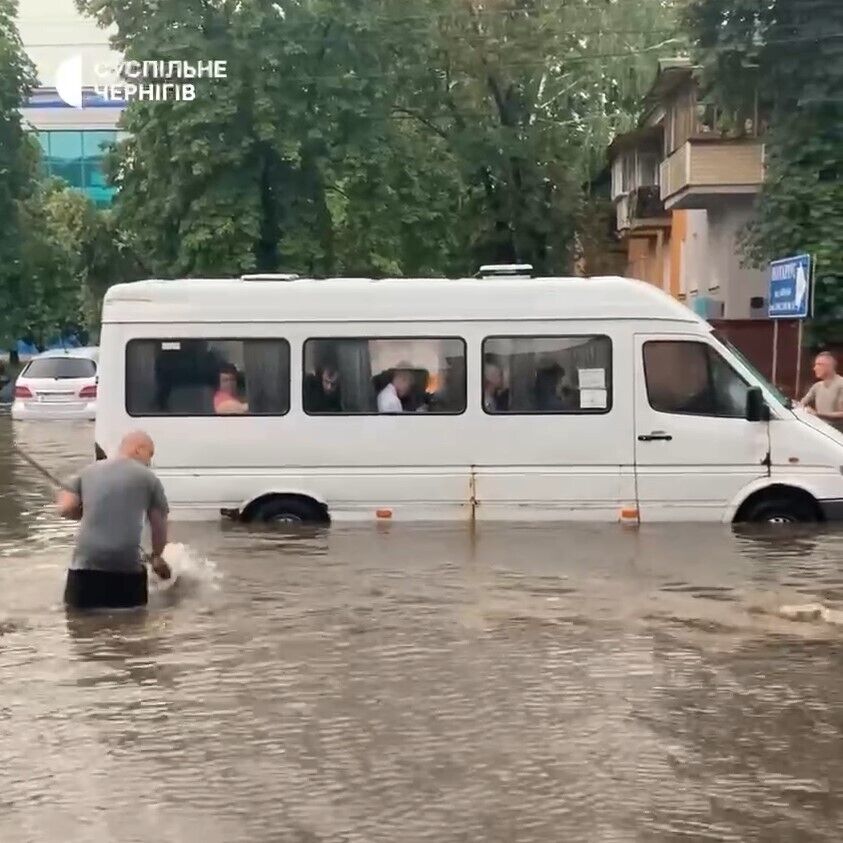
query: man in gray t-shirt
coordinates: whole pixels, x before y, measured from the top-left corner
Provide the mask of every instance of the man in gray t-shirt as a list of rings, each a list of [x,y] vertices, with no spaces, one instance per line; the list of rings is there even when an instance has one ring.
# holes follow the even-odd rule
[[[801,401],[801,405],[830,423],[839,427],[843,427],[843,379],[836,371],[836,360],[833,355],[828,352],[821,352],[815,359],[813,368],[817,381]]]
[[[147,595],[146,571],[140,545],[144,519],[149,518],[152,537],[152,567],[163,579],[171,576],[168,567],[161,557],[167,540],[168,503],[161,482],[148,467],[154,453],[154,445],[149,435],[136,431],[123,438],[118,457],[92,464],[65,485],[59,495],[59,511],[63,517],[81,521],[70,567],[65,597],[68,604],[79,608],[120,607],[146,604]]]

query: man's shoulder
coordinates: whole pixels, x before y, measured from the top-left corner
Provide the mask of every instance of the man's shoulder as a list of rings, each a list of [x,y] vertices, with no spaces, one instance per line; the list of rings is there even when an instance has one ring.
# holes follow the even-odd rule
[[[91,476],[120,476],[127,479],[154,480],[155,476],[151,469],[136,460],[123,458],[119,458],[95,462],[88,466],[82,473],[88,472]]]

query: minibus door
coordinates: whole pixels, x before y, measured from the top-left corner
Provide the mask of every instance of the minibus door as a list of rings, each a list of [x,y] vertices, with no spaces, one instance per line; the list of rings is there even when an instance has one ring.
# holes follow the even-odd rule
[[[636,476],[639,516],[642,521],[677,520],[722,520],[729,505],[749,483],[768,474],[769,425],[746,420],[746,399],[748,384],[715,347],[699,336],[640,334],[635,337],[635,436]]]

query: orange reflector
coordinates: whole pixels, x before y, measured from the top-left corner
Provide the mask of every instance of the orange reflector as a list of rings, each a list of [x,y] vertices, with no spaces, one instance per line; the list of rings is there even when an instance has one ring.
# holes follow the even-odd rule
[[[377,509],[376,512],[376,517],[379,519],[388,519],[392,518],[393,512],[389,509]]]
[[[630,520],[639,521],[639,509],[631,507],[621,508],[620,517],[620,521],[632,521]]]

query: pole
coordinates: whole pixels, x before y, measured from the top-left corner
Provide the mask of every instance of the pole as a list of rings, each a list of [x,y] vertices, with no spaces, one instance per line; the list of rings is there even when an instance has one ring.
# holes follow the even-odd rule
[[[61,481],[40,463],[30,456],[17,445],[13,443],[12,450],[23,460],[38,472],[54,486],[57,488],[63,487]]]
[[[778,351],[778,337],[779,319],[774,319],[773,338],[773,349],[772,372],[772,382],[774,386],[777,386],[777,373]]]
[[[803,333],[803,321],[801,318],[798,322],[797,354],[796,363],[796,380],[795,385],[794,400],[798,401],[800,399],[801,383],[801,369],[802,355]]]

